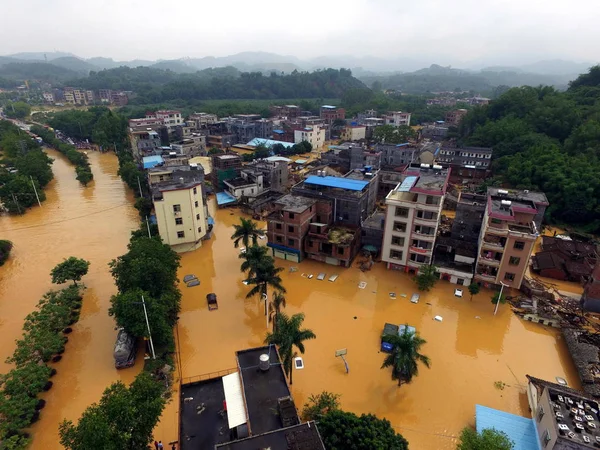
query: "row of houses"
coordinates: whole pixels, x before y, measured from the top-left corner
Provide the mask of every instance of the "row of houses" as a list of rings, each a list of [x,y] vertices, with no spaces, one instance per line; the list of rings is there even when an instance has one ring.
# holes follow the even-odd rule
[[[70,87],[66,87],[62,89],[53,89],[48,91],[44,91],[42,95],[45,102],[51,104],[56,104],[62,102],[73,105],[83,105],[108,104],[118,106],[125,106],[134,93],[130,91],[103,89],[96,91]]]

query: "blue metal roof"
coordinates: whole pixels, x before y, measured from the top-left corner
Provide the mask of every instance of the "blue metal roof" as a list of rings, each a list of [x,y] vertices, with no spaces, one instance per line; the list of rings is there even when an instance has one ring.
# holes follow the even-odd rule
[[[278,130],[280,129],[275,130],[274,128],[273,133],[280,134],[285,134],[285,131],[283,130]]]
[[[305,159],[298,159],[294,161],[297,164],[307,164],[305,163],[309,160]]]
[[[163,163],[163,159],[162,156],[158,155],[151,155],[153,156],[149,156],[143,157],[143,168],[146,169],[152,168],[158,165]]]
[[[269,148],[276,144],[280,144],[287,148],[291,147],[295,144],[289,142],[274,140],[259,138],[254,138],[245,145],[255,146],[264,145],[264,146]]]
[[[216,194],[217,200],[217,204],[219,205],[223,205],[235,202],[237,199],[226,192],[220,192]]]
[[[368,185],[368,181],[357,180],[339,177],[329,176],[321,177],[312,175],[305,180],[305,184],[310,184],[328,187],[339,188],[343,189],[356,191],[360,191],[364,189],[364,187]]]
[[[480,405],[476,405],[476,429],[479,434],[485,429],[494,429],[505,433],[514,443],[514,450],[541,450],[534,422],[530,419]]]
[[[207,220],[207,224],[210,225],[214,225],[215,223],[215,221],[213,217],[209,216]]]
[[[337,107],[333,105],[322,105],[322,108],[331,109],[336,109]]]
[[[398,192],[407,192],[412,188],[416,181],[418,177],[416,176],[407,176],[402,182],[400,186],[397,189]]]
[[[407,143],[400,143],[402,144],[397,144],[396,147],[401,147],[408,146],[411,144]]]

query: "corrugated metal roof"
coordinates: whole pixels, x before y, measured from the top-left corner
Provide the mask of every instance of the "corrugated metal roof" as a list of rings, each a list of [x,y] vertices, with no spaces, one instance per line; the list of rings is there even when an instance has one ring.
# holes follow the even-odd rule
[[[514,443],[514,450],[541,450],[533,420],[491,408],[480,405],[476,405],[476,429],[479,434],[485,429],[494,429],[505,433]]]
[[[416,181],[418,177],[416,176],[408,176],[403,180],[401,184],[397,189],[398,192],[407,192],[412,188]]]
[[[328,187],[338,188],[356,191],[361,191],[364,187],[368,185],[368,181],[357,180],[339,177],[329,176],[321,177],[312,175],[305,180],[305,184],[310,184]]]
[[[227,408],[228,428],[231,429],[248,422],[244,401],[241,380],[238,372],[236,372],[222,377],[224,391]]]
[[[226,192],[218,192],[216,195],[217,199],[217,203],[218,205],[222,205],[232,203],[236,201],[237,199]]]
[[[152,168],[158,165],[163,163],[163,159],[162,156],[158,155],[151,155],[153,156],[149,156],[143,157],[143,168],[146,169]]]

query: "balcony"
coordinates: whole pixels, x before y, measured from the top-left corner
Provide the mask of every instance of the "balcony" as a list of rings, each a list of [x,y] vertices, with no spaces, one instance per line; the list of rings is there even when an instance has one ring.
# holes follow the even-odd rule
[[[412,245],[409,249],[410,252],[418,254],[431,255],[433,249],[431,248],[425,248],[413,246]]]
[[[535,225],[532,223],[528,223],[530,224],[509,224],[508,227],[511,233],[517,233],[525,235],[530,235],[531,237],[535,237],[536,229]]]
[[[490,238],[488,238],[484,237],[484,239],[482,243],[482,248],[487,249],[495,250],[500,249],[504,249],[504,245],[502,242],[498,241],[492,241],[486,240]]]
[[[437,218],[433,219],[420,218],[415,215],[413,219],[414,224],[426,226],[435,226],[437,223]]]
[[[426,240],[427,241],[433,242],[435,239],[436,235],[434,234],[425,234],[417,231],[413,231],[412,235],[412,239]]]
[[[496,282],[496,276],[490,274],[482,273],[476,273],[475,275],[475,279],[479,279],[482,281],[494,283]]]
[[[508,234],[508,228],[507,224],[504,222],[500,224],[489,224],[487,228],[486,229],[486,234],[488,233],[501,236],[507,236]]]
[[[481,255],[479,259],[479,263],[494,267],[500,267],[500,265],[501,261],[493,258],[489,258],[482,255]]]

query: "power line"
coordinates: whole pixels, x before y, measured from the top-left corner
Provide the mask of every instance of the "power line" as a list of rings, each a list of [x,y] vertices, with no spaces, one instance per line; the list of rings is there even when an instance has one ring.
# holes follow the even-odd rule
[[[125,206],[130,205],[129,203],[124,203],[108,208],[83,215],[56,221],[52,222],[47,222],[42,224],[32,225],[18,228],[3,230],[1,231],[5,232],[19,231],[21,230],[41,227],[55,224],[62,223],[83,218],[115,209]]]

